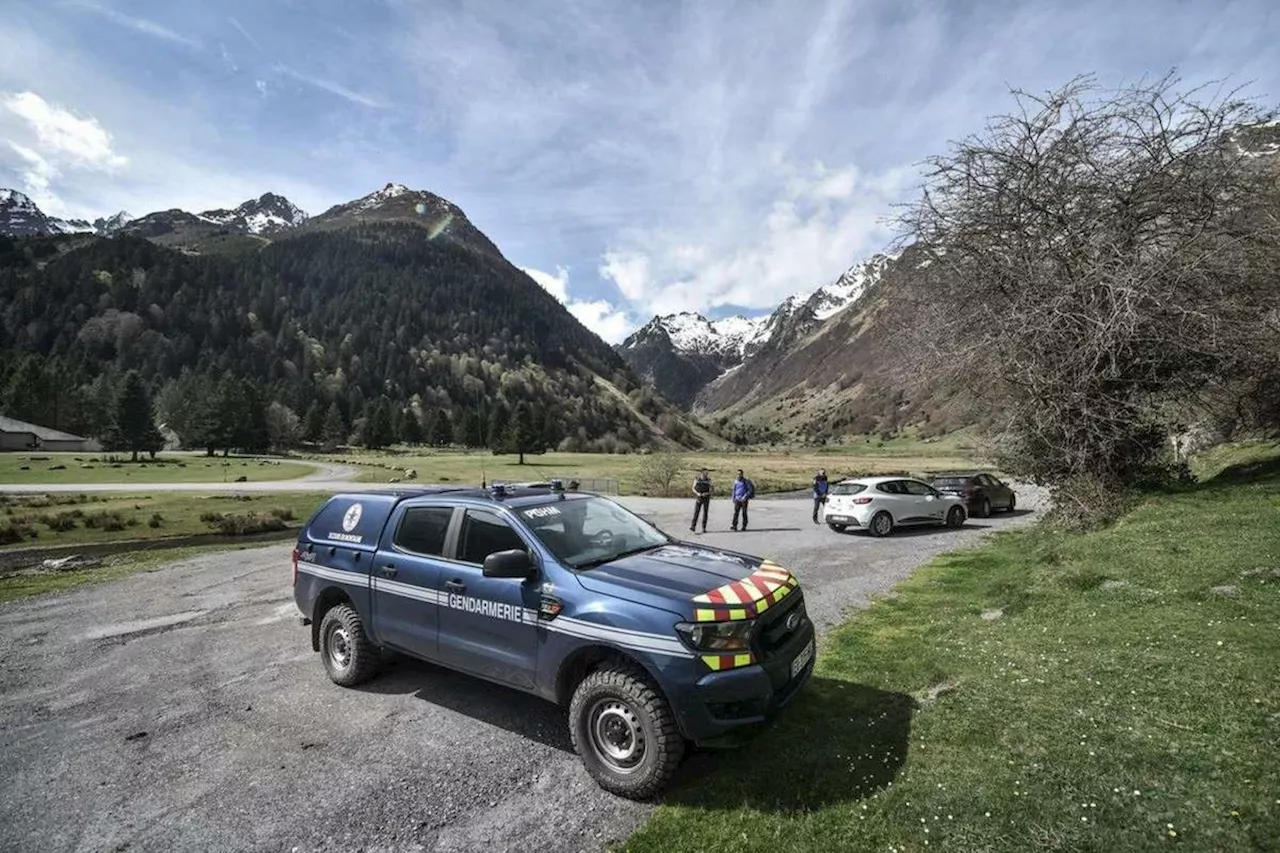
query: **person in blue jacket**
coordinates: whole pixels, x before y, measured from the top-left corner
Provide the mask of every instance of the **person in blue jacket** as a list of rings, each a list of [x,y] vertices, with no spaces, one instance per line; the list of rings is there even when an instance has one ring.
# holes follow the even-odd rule
[[[814,502],[813,509],[813,523],[819,524],[819,513],[822,506],[826,502],[829,489],[829,483],[825,469],[819,471],[813,480],[812,487],[812,494]]]
[[[742,470],[738,470],[736,479],[733,485],[732,497],[734,506],[733,520],[731,529],[735,531],[739,530],[739,516],[741,516],[741,530],[746,531],[748,527],[748,505],[750,500],[754,498],[754,485],[751,480],[746,478]]]

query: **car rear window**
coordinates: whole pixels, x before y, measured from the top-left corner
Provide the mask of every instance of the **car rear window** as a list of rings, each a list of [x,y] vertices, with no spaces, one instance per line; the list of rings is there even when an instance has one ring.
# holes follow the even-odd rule
[[[967,486],[970,478],[964,477],[948,477],[933,480],[933,485],[940,488],[955,487],[962,487]]]
[[[854,495],[863,491],[867,488],[864,484],[852,483],[837,483],[831,490],[832,496],[841,496]]]

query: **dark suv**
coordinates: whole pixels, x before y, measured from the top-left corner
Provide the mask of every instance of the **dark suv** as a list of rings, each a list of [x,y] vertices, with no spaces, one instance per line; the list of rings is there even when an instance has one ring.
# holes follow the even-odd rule
[[[1016,495],[1013,489],[993,475],[982,472],[947,472],[934,475],[931,484],[934,488],[944,493],[959,496],[965,500],[971,517],[988,518],[993,510],[1005,510],[1012,512],[1016,507]]]

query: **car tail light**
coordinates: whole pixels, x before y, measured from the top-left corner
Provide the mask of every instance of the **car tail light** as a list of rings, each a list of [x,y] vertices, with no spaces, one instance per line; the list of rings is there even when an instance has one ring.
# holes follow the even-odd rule
[[[868,497],[859,497],[854,499],[855,504],[863,505],[870,504],[874,498]]]
[[[292,582],[295,587],[298,577],[298,567],[300,556],[299,549],[295,547],[292,552]]]

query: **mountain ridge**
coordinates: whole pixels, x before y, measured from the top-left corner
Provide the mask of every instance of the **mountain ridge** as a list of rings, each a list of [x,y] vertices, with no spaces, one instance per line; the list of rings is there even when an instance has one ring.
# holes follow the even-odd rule
[[[652,383],[665,398],[691,409],[696,399],[715,381],[739,369],[750,369],[754,357],[763,352],[782,350],[856,302],[883,274],[896,255],[882,252],[851,266],[831,283],[787,297],[770,314],[750,318],[739,315],[712,321],[696,311],[656,316],[626,339],[617,348],[635,372]]]

